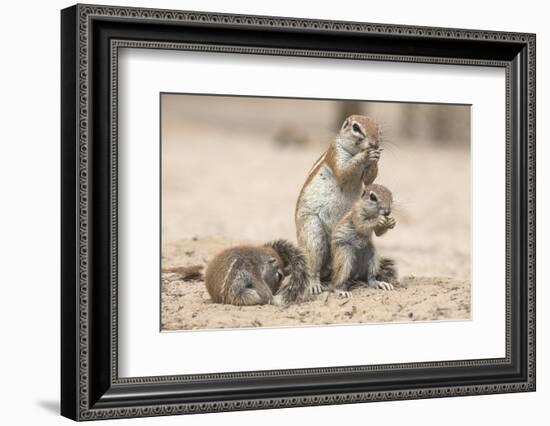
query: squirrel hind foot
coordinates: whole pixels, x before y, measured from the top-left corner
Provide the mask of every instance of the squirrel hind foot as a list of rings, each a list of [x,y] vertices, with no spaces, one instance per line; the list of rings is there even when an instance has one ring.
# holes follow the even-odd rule
[[[316,283],[310,283],[309,288],[308,290],[311,295],[318,295],[327,289],[319,282]]]
[[[379,281],[377,280],[370,283],[369,282],[369,287],[371,288],[384,290],[389,291],[394,289],[393,285],[389,283],[383,281]]]
[[[335,288],[333,291],[333,292],[337,297],[344,298],[351,298],[352,296],[352,295],[351,291],[346,290],[339,288]]]
[[[395,265],[395,261],[393,259],[382,257],[379,262],[378,269],[376,276],[376,280],[386,282],[394,285],[398,284],[398,274],[397,269]]]

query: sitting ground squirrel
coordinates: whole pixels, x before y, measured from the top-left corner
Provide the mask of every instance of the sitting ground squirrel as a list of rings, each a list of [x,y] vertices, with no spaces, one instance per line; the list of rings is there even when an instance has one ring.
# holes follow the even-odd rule
[[[396,220],[391,216],[392,194],[385,186],[374,184],[365,186],[359,199],[354,204],[352,208],[340,221],[335,227],[332,236],[331,246],[332,250],[332,285],[335,291],[344,296],[349,296],[351,288],[360,287],[367,287],[391,290],[397,282],[397,272],[393,260],[379,256],[372,241],[373,235],[380,236],[396,226]]]
[[[286,240],[277,240],[261,246],[241,246],[228,248],[217,255],[208,263],[205,275],[205,284],[208,292],[214,302],[234,305],[283,304],[299,301],[307,285],[307,277],[305,260],[300,250]],[[281,288],[283,277],[290,274],[288,282]]]
[[[368,185],[374,181],[378,172],[378,162],[382,150],[379,147],[380,132],[378,124],[371,118],[359,115],[352,115],[345,120],[335,140],[313,166],[298,197],[295,214],[298,244],[306,256],[309,275],[309,293],[317,294],[324,290],[320,281],[330,278],[330,241],[333,228],[360,195],[362,182]]]

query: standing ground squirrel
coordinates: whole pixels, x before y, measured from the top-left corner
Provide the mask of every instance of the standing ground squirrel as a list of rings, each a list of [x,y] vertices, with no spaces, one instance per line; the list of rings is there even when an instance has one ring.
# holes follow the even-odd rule
[[[313,166],[298,197],[295,214],[298,243],[306,257],[309,274],[309,292],[315,294],[322,292],[321,280],[330,278],[330,241],[333,228],[360,195],[362,182],[368,185],[374,181],[378,172],[378,162],[381,152],[379,145],[380,132],[378,124],[372,119],[361,115],[352,115],[345,120],[335,140]]]
[[[275,304],[286,304],[301,300],[307,286],[307,277],[305,260],[300,250],[289,242],[285,240],[276,240],[261,246],[240,246],[228,248],[217,255],[208,263],[205,275],[205,284],[208,292],[214,302],[219,303],[240,305]],[[281,288],[283,277],[290,274],[288,282]]]
[[[364,187],[361,197],[354,203],[352,208],[340,221],[335,227],[332,236],[331,246],[332,250],[332,278],[331,283],[335,290],[341,294],[347,296],[352,288],[364,286],[389,290],[393,289],[393,284],[397,283],[397,273],[393,260],[379,256],[372,241],[373,235],[380,236],[396,226],[396,220],[391,216],[392,194],[385,186],[373,184]]]

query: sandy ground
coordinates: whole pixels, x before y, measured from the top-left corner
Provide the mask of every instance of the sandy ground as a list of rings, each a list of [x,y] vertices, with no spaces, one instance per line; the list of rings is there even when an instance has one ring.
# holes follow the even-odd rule
[[[399,286],[393,291],[385,291],[370,289],[356,289],[350,299],[340,298],[329,292],[324,293],[309,302],[283,307],[267,306],[236,307],[238,306],[216,304],[211,301],[206,291],[202,280],[182,280],[180,274],[164,272],[162,279],[162,329],[169,330],[286,326],[303,324],[314,325],[352,323],[367,323],[397,321],[413,321],[470,319],[470,286],[468,280],[446,277],[419,277],[410,275],[402,277]],[[193,240],[183,240],[167,247],[166,256],[165,268],[183,265],[205,265],[209,257],[228,245],[227,241],[222,238],[200,238]],[[186,261],[180,262],[183,257]]]
[[[402,286],[391,292],[367,289],[355,290],[351,300],[342,300],[327,292],[310,302],[283,308],[271,306],[239,307],[211,303],[202,281],[183,281],[178,274],[162,272],[161,324],[164,330],[375,322],[431,320],[464,320],[470,318],[470,163],[468,150],[438,148],[433,145],[414,145],[395,140],[384,150],[377,181],[393,190],[396,201],[393,213],[398,222],[396,228],[377,240],[380,252],[397,260]],[[164,271],[173,267],[203,265],[223,248],[243,242],[262,243],[270,239],[285,238],[295,241],[293,213],[297,195],[310,167],[324,149],[323,144],[312,144],[302,147],[281,148],[274,143],[271,135],[242,135],[237,132],[209,130],[186,127],[185,143],[181,143],[178,132],[165,132],[162,148],[163,159],[162,168],[162,266]]]

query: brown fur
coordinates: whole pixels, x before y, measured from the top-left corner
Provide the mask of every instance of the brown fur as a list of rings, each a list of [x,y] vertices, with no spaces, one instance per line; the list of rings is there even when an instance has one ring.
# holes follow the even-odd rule
[[[310,170],[302,187],[296,201],[295,208],[295,220],[298,209],[298,206],[304,190],[309,184],[314,177],[322,166],[325,163],[326,159],[322,160],[328,153],[326,150],[316,161],[313,166]]]
[[[369,185],[373,183],[376,178],[378,174],[378,163],[375,163],[368,168],[364,170],[362,178],[362,181],[364,185]]]
[[[392,289],[397,282],[397,271],[393,260],[378,256],[373,240],[373,234],[379,237],[395,226],[395,220],[390,217],[392,203],[393,199],[392,194],[387,188],[381,185],[372,184],[364,187],[360,198],[354,203],[352,208],[338,223],[334,229],[331,242],[332,260],[332,285],[336,290],[344,293],[359,286],[367,286],[375,288]]]
[[[373,119],[353,114],[345,120],[334,141],[312,167],[302,187],[296,203],[295,216],[298,243],[305,254],[310,283],[308,289],[311,294],[318,294],[322,289],[321,280],[330,275],[330,234],[337,221],[346,213],[360,193],[361,184],[371,184],[379,174],[377,164],[381,151],[379,147],[379,127]]]
[[[273,270],[280,270],[282,279],[284,263],[276,251],[271,248],[262,246],[238,246],[224,250],[212,259],[208,264],[205,275],[205,284],[208,292],[214,302],[239,305],[258,304],[267,304],[272,302],[274,294],[279,290],[281,279],[266,279],[264,269],[269,259],[275,259]],[[251,288],[245,288],[245,282],[249,284]]]
[[[307,187],[323,165],[327,165],[341,186],[345,184],[348,177],[344,171],[339,167],[335,142],[332,142],[324,153],[317,159],[308,174],[297,199],[295,207],[295,217],[298,210],[298,205],[302,196],[303,191]],[[366,130],[368,136],[375,142],[374,149],[379,147],[380,133],[379,126],[373,118],[360,115],[351,115],[345,120],[359,122]],[[362,181],[364,185],[372,184],[378,175],[378,164],[374,163],[367,168],[363,173],[362,177]]]
[[[290,275],[289,278],[279,290],[276,295],[276,303],[287,304],[300,302],[308,299],[307,289],[309,283],[305,256],[301,250],[293,244],[288,241],[280,238],[279,240],[271,241],[265,244],[264,247],[270,247],[278,253],[284,264],[285,275]]]
[[[375,140],[379,140],[380,134],[380,129],[378,123],[373,119],[369,117],[361,115],[352,115],[347,119],[359,122],[366,130],[368,135]]]

